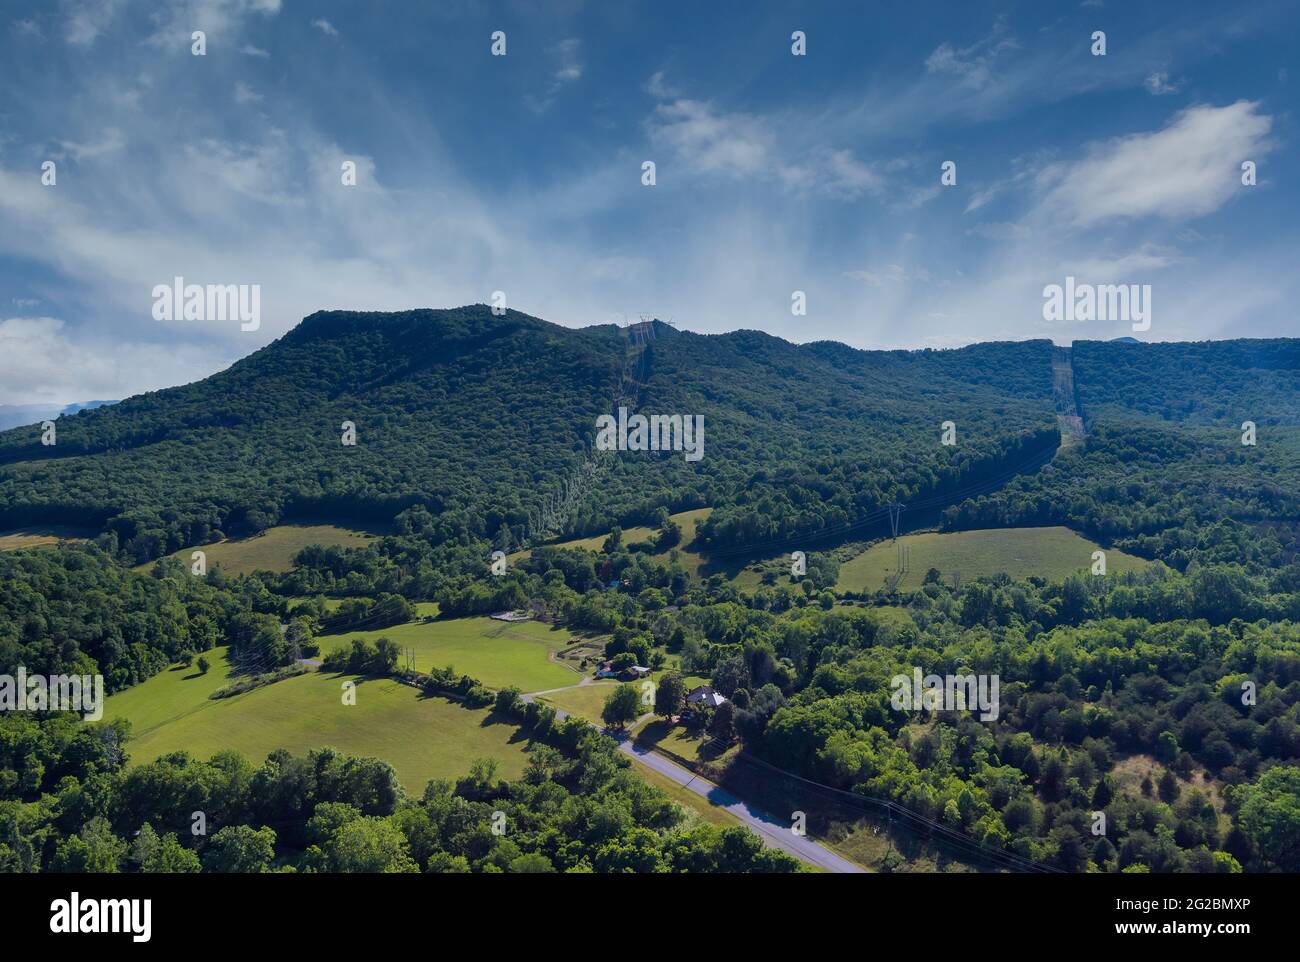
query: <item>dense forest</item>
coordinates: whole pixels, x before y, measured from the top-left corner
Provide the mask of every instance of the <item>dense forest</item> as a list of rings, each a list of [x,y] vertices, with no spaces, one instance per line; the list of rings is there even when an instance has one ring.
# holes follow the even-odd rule
[[[1036,474],[1010,479],[1004,487],[946,509],[944,524],[951,528],[1064,523],[1146,557],[1159,558],[1181,570],[1194,560],[1275,567],[1292,563],[1300,553],[1300,342],[1287,340],[1142,345],[1077,341],[1072,351],[1079,406],[1088,428],[1088,438]],[[1242,444],[1247,421],[1254,425],[1253,444]]]
[[[1186,574],[1158,564],[1138,574],[1051,582],[990,577],[953,588],[933,571],[919,590],[846,600],[808,580],[785,579],[744,592],[717,576],[703,582],[618,543],[601,553],[543,547],[501,579],[466,575],[436,593],[448,614],[467,614],[522,602],[566,624],[607,634],[606,656],[657,666],[676,654],[684,671],[707,675],[729,707],[696,723],[782,770],[948,827],[982,848],[1069,871],[1238,871],[1297,870],[1295,784],[1300,740],[1300,588],[1234,565],[1196,565]],[[358,864],[342,852],[351,844],[391,854],[388,870],[615,869],[625,857],[662,871],[740,858],[714,830],[691,828],[682,842],[660,799],[642,819],[644,786],[585,755],[614,745],[579,722],[570,733],[548,721],[537,729],[547,773],[489,790],[481,772],[454,786],[431,786],[419,802],[402,801],[385,774],[379,797],[322,792],[311,811],[258,809],[252,800],[280,797],[260,790],[219,804],[236,808],[227,835],[196,841],[179,830],[182,800],[224,778],[257,779],[249,761],[223,756],[206,762],[177,756],[129,769],[130,731],[53,716],[0,718],[8,865],[55,869],[148,861],[125,846],[137,830],[178,864],[220,870],[279,868],[345,870]],[[93,546],[15,553],[1,570],[5,597],[35,585],[45,601],[0,616],[4,669],[78,666],[126,684],[211,641],[251,619],[303,620],[312,631],[327,627],[323,608],[275,594],[276,578],[195,579],[179,566],[158,565],[149,576],[124,571]],[[992,672],[1001,678],[1000,712],[991,722],[964,712],[894,710],[888,680],[916,668],[928,673]],[[455,797],[478,803],[483,793],[520,806],[513,811],[551,841],[515,839],[500,852],[423,827]],[[588,838],[570,821],[552,825],[546,813],[569,811],[558,791],[628,810],[614,835]],[[326,669],[396,672],[396,651],[354,646]],[[132,606],[105,607],[78,587],[114,578]],[[1140,792],[1122,792],[1115,772],[1136,760],[1149,768]],[[167,784],[169,805],[136,797],[142,782]],[[1106,811],[1110,827],[1102,838],[1088,831],[1095,811]],[[750,854],[747,871],[791,867]],[[259,853],[250,863],[224,853],[226,842]],[[262,770],[318,763],[272,757]],[[611,777],[611,785],[583,783],[596,766]],[[457,689],[474,698],[482,687],[460,678]],[[602,581],[611,571],[624,587],[610,592]],[[577,833],[590,843],[559,854]],[[380,762],[356,761],[368,772],[386,768]],[[84,807],[93,782],[94,814]]]
[[[618,399],[644,411],[705,417],[705,457],[690,464],[679,454],[630,452],[612,460],[566,521],[568,531],[587,532],[651,516],[656,509],[724,505],[768,485],[780,488],[791,515],[783,530],[817,531],[893,496],[934,489],[1018,451],[1027,440],[1047,444],[1053,423],[1047,342],[979,346],[956,352],[855,352],[838,345],[797,346],[753,331],[702,337],[655,323],[653,338],[636,343],[612,325],[571,331],[512,311],[499,318],[482,307],[389,314],[324,313],[313,315],[277,342],[202,382],[148,394],[57,421],[57,444],[43,447],[36,427],[0,433],[0,526],[74,522],[112,533],[118,546],[139,563],[188,545],[263,529],[285,519],[318,516],[384,523],[417,504],[437,519],[432,537],[524,540],[530,514],[576,472],[594,443],[596,416],[614,411]],[[958,421],[960,445],[943,448],[938,439],[943,420]],[[728,543],[747,536],[720,521],[709,536]],[[355,424],[357,444],[343,445],[343,422]]]
[[[726,705],[688,715],[692,728],[772,769],[898,817],[932,845],[947,837],[996,865],[1097,872],[1300,871],[1300,378],[1295,341],[1152,345],[1079,342],[1071,353],[1083,436],[1061,443],[1048,342],[981,345],[957,351],[864,352],[829,343],[795,346],[753,331],[706,338],[654,323],[634,337],[611,326],[575,331],[478,307],[454,311],[315,315],[278,342],[209,379],[59,420],[54,449],[27,429],[0,433],[0,516],[5,524],[82,522],[94,536],[84,543],[0,554],[0,672],[102,674],[111,693],[228,645],[239,691],[299,672],[320,638],[411,623],[416,602],[437,602],[443,620],[516,608],[602,639],[607,659],[708,678]],[[0,868],[33,871],[789,871],[797,865],[742,830],[701,827],[629,772],[609,740],[581,721],[562,724],[450,670],[407,681],[498,708],[531,744],[526,777],[504,782],[485,759],[453,783],[432,782],[420,798],[406,798],[387,763],[322,749],[306,757],[170,756],[133,766],[129,727],[39,713],[0,716]],[[1049,579],[993,575],[952,584],[935,568],[912,590],[837,591],[834,546],[886,535],[888,502],[907,504],[906,523],[946,530],[1063,524],[1154,562],[1138,572]],[[595,418],[619,405],[706,417],[705,459],[629,451],[605,460],[567,507],[567,533],[646,524],[654,533],[637,544],[612,534],[597,551],[530,543],[530,514],[588,463]],[[198,578],[166,553],[306,515],[382,525],[387,534],[355,547],[309,545],[286,571],[229,576],[218,566]],[[891,679],[914,673],[998,677],[998,715],[891,704]],[[806,575],[769,564],[757,586],[694,573],[681,556],[772,558],[795,543],[808,547]],[[400,676],[396,645],[356,642],[325,657],[325,670]],[[668,511],[712,506],[689,546]],[[490,552],[528,547],[501,577],[487,573]],[[189,812],[219,813],[211,836],[190,833]],[[484,828],[498,810],[520,828],[503,839]],[[339,444],[342,421],[356,423],[358,445]],[[677,715],[673,681],[660,714]],[[958,443],[939,443],[948,420]]]

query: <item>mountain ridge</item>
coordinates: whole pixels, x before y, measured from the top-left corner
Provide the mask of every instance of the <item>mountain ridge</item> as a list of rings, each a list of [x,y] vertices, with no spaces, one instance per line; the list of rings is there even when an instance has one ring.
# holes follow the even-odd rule
[[[140,561],[223,534],[251,531],[304,515],[385,521],[419,505],[439,519],[435,538],[486,538],[516,544],[530,537],[530,517],[591,459],[597,417],[624,403],[646,413],[702,415],[706,424],[705,457],[698,465],[650,452],[621,452],[565,519],[565,533],[580,534],[653,517],[658,509],[716,508],[700,536],[718,549],[837,531],[894,500],[933,500],[978,478],[999,477],[1059,441],[1050,341],[991,342],[950,349],[869,351],[827,341],[798,344],[752,329],[707,336],[662,324],[568,328],[511,310],[499,315],[483,305],[395,312],[320,311],[270,344],[201,381],[140,395],[62,420],[54,450],[27,429],[0,432],[0,528],[52,522],[83,523],[110,533]],[[1300,424],[1294,365],[1300,342],[1272,341],[1153,347],[1078,341],[1081,404],[1089,418],[1186,431],[1236,419],[1237,394],[1268,410],[1261,423]],[[344,421],[356,425],[357,445],[342,445]],[[1148,357],[1160,375],[1159,391],[1141,386],[1151,372]],[[952,422],[957,444],[940,444],[942,426]],[[1059,459],[1048,480],[1078,461]]]

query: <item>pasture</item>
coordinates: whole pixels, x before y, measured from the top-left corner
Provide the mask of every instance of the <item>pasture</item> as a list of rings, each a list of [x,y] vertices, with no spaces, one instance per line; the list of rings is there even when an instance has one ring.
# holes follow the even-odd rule
[[[580,679],[578,671],[554,660],[553,656],[574,637],[572,631],[539,622],[499,622],[484,616],[427,622],[416,622],[370,631],[346,631],[336,634],[316,636],[323,655],[334,648],[350,647],[352,639],[359,638],[373,644],[379,637],[386,637],[402,648],[414,650],[415,668],[420,671],[451,666],[461,673],[470,675],[492,689],[514,685],[526,693],[576,684]]]
[[[189,567],[191,563],[191,553],[199,549],[206,553],[208,569],[219,566],[229,575],[249,574],[256,570],[291,571],[294,555],[309,545],[360,547],[377,538],[375,534],[328,524],[292,524],[272,527],[247,538],[228,540],[185,548],[170,555]],[[139,566],[136,570],[147,571],[153,566],[152,562]]]
[[[169,752],[184,750],[201,759],[228,748],[240,752],[256,766],[279,747],[300,755],[311,749],[330,746],[352,755],[377,757],[391,763],[408,793],[419,794],[429,779],[462,777],[474,759],[485,755],[497,759],[500,778],[519,778],[525,766],[527,743],[513,723],[497,719],[489,709],[467,709],[458,702],[438,697],[426,697],[414,688],[385,678],[368,678],[312,672],[225,699],[211,700],[207,696],[221,682],[185,671],[167,671],[107,700],[105,718],[130,718],[135,733],[126,746],[132,765],[147,762]],[[355,681],[355,705],[342,704],[342,682]]]
[[[899,547],[911,549],[908,568],[898,584],[903,589],[919,588],[928,569],[937,568],[947,583],[956,572],[963,582],[1003,572],[1016,579],[1035,575],[1058,581],[1070,575],[1089,570],[1098,545],[1067,528],[1058,526],[1050,527],[990,529],[942,533],[920,533],[878,543],[841,565],[836,588],[843,591],[873,591],[884,586],[886,579],[899,571]],[[1142,568],[1148,562],[1114,548],[1106,550],[1107,574],[1117,574]]]

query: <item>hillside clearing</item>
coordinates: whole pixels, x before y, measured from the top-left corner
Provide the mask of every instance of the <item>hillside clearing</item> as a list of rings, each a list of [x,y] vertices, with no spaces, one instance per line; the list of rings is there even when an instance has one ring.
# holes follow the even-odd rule
[[[910,549],[909,565],[898,585],[903,589],[919,588],[928,569],[937,568],[946,582],[956,573],[963,581],[1004,572],[1015,579],[1037,575],[1054,581],[1091,568],[1093,552],[1101,547],[1066,527],[1046,527],[990,529],[941,533],[921,533],[879,543],[841,565],[836,588],[842,591],[875,591],[899,570],[899,548]],[[1108,575],[1141,569],[1149,562],[1115,549],[1105,550]]]
[[[488,709],[467,709],[457,702],[437,697],[426,697],[412,687],[387,679],[311,672],[226,699],[212,700],[206,696],[216,684],[188,673],[165,672],[107,700],[105,718],[129,718],[136,732],[126,746],[132,764],[146,763],[172,751],[185,750],[202,759],[222,750],[236,750],[258,765],[271,752],[282,747],[297,755],[327,745],[353,755],[377,757],[391,763],[408,793],[419,794],[431,778],[461,778],[477,757],[489,756],[497,760],[500,778],[518,778],[524,770],[526,741],[513,723],[501,721]],[[341,696],[343,681],[355,681],[356,705],[344,705]]]
[[[386,637],[403,649],[414,649],[415,667],[419,671],[452,667],[492,688],[514,685],[524,691],[537,691],[577,684],[578,672],[554,660],[553,656],[574,637],[572,631],[533,621],[506,623],[483,616],[427,622],[416,622],[370,631],[348,631],[316,638],[323,654],[340,647],[349,648],[353,639],[362,639],[372,644],[380,637]]]
[[[200,550],[205,553],[209,569],[219,566],[229,575],[249,574],[256,570],[282,572],[292,570],[294,556],[304,548],[314,544],[325,546],[362,547],[377,537],[374,533],[327,524],[293,524],[272,527],[250,537],[185,548],[170,555],[189,567],[193,551]],[[135,568],[140,571],[148,571],[154,563],[150,562]]]
[[[93,534],[84,530],[72,527],[55,525],[20,528],[0,533],[0,552],[18,550],[27,548],[53,546],[64,540],[81,541],[87,540]]]

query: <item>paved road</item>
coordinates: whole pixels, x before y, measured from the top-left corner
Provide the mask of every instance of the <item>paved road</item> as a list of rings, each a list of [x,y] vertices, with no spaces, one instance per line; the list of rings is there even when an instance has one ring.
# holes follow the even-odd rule
[[[624,733],[617,734],[606,731],[619,742],[619,749],[636,763],[643,764],[733,815],[755,833],[767,846],[781,849],[808,864],[836,873],[864,873],[865,869],[853,862],[838,855],[812,839],[795,835],[790,828],[790,821],[778,819],[740,799],[728,791],[646,747],[638,746]],[[525,702],[532,702],[537,696],[567,689],[560,688],[544,692],[534,692],[521,695]],[[556,707],[557,719],[564,720],[568,713]],[[652,716],[645,715],[638,722]]]
[[[649,767],[732,814],[758,835],[765,845],[781,849],[806,863],[837,873],[865,873],[862,867],[842,857],[810,838],[795,835],[790,828],[790,821],[778,819],[740,799],[722,788],[647,748],[635,745],[629,737],[620,741],[620,750],[636,761]]]

